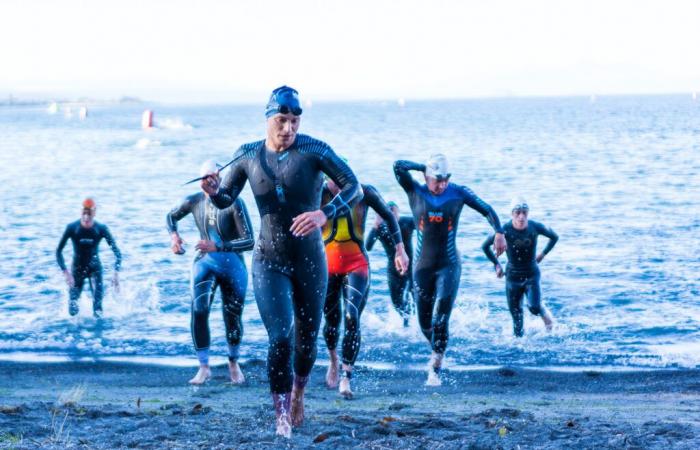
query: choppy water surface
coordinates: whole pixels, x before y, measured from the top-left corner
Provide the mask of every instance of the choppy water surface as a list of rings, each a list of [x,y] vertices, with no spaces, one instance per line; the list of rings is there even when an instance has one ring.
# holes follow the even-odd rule
[[[454,365],[493,365],[641,367],[696,367],[700,365],[700,263],[697,237],[700,224],[700,104],[684,96],[663,97],[601,97],[594,104],[584,98],[548,99],[515,99],[409,103],[403,108],[391,103],[317,104],[305,111],[301,131],[323,139],[348,158],[362,182],[374,184],[387,199],[395,200],[407,211],[407,202],[390,169],[395,158],[424,160],[430,152],[446,152],[453,162],[453,181],[467,185],[494,207],[505,222],[509,200],[515,193],[524,195],[532,204],[531,217],[552,226],[562,239],[542,265],[543,296],[559,323],[553,334],[546,334],[538,318],[527,317],[525,338],[513,339],[502,280],[497,280],[479,247],[490,229],[480,214],[464,209],[458,238],[463,264],[461,287],[452,317],[448,364]],[[182,230],[190,250],[184,258],[170,254],[164,218],[168,210],[197,187],[181,187],[183,182],[197,175],[199,163],[210,157],[225,163],[239,144],[264,137],[262,106],[138,106],[92,106],[88,120],[49,114],[42,108],[0,108],[0,195],[3,199],[0,217],[0,357],[16,359],[29,357],[190,357],[188,280],[190,261],[197,235],[191,220],[182,221]],[[98,220],[107,223],[124,253],[121,294],[107,290],[104,320],[94,321],[84,294],[78,318],[67,316],[67,293],[53,253],[66,223],[78,219],[81,198],[88,193],[99,199]],[[384,255],[377,249],[371,253],[372,291],[362,320],[363,348],[358,361],[403,364],[424,364],[429,352],[415,321],[405,330],[389,304]],[[266,357],[266,335],[249,288],[245,314],[244,357]],[[213,353],[224,354],[223,326],[218,298],[212,312]],[[148,132],[138,128],[143,108],[154,107],[158,129]],[[260,221],[248,188],[244,193],[256,230]],[[100,251],[105,268],[114,260],[106,244]]]

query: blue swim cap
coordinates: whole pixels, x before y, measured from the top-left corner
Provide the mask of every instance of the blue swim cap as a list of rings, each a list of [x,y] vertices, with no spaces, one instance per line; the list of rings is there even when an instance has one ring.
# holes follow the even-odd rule
[[[298,96],[298,92],[294,89],[285,85],[277,88],[273,90],[266,106],[265,116],[268,118],[278,113],[285,114],[291,113],[294,115],[298,116],[302,114],[302,108],[301,108]]]

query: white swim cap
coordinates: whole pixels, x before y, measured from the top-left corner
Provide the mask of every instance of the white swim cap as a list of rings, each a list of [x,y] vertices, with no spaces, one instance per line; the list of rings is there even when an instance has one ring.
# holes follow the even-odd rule
[[[510,205],[510,211],[512,212],[516,210],[528,210],[529,212],[529,206],[526,200],[522,197],[515,197],[511,200]]]
[[[451,174],[449,173],[448,162],[447,157],[443,154],[434,154],[430,156],[425,165],[426,165],[425,176],[433,178],[440,180],[449,178]]]
[[[203,177],[214,173],[218,171],[218,166],[214,161],[210,159],[211,160],[206,160],[200,167],[200,176]]]

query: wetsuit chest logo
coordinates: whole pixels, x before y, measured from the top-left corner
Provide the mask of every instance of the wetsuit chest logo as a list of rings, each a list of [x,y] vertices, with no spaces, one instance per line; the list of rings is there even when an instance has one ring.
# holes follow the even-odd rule
[[[514,242],[514,246],[517,248],[527,248],[531,246],[532,242],[529,238],[524,238],[526,239],[516,239]]]
[[[82,245],[92,245],[94,242],[95,241],[91,238],[82,238],[78,241]]]
[[[443,214],[441,211],[433,212],[434,211],[430,211],[426,214],[428,214],[428,222],[431,223],[442,223],[444,219]]]

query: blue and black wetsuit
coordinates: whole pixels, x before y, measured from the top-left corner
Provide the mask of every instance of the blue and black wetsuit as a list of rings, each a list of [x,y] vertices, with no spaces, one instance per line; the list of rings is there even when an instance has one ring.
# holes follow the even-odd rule
[[[411,302],[409,295],[413,288],[412,274],[413,266],[413,257],[412,236],[415,229],[413,218],[405,216],[401,216],[398,221],[404,247],[409,259],[409,265],[406,275],[401,275],[397,270],[394,263],[395,251],[395,244],[386,222],[381,223],[378,228],[372,228],[368,234],[365,243],[367,251],[371,250],[378,239],[381,243],[387,256],[387,276],[390,295],[393,305],[396,310],[406,321],[411,309]]]
[[[121,267],[121,254],[107,226],[95,221],[91,228],[82,227],[80,219],[67,225],[56,250],[56,259],[61,270],[66,270],[66,266],[62,252],[69,238],[73,245],[73,259],[71,268],[75,283],[69,292],[69,315],[76,315],[78,311],[78,300],[82,291],[85,280],[89,278],[93,297],[93,312],[99,315],[102,311],[102,302],[104,294],[103,277],[103,271],[98,252],[99,242],[104,238],[112,250],[115,256],[115,271],[119,271]]]
[[[520,338],[523,334],[523,309],[522,304],[523,296],[527,295],[529,311],[535,315],[540,315],[542,311],[540,281],[540,272],[536,257],[537,239],[540,234],[550,239],[542,253],[546,255],[553,249],[558,240],[558,236],[552,229],[532,220],[528,220],[528,226],[522,230],[515,229],[510,221],[503,226],[504,234],[507,244],[506,252],[508,259],[506,270],[506,295],[509,309],[513,319],[514,329],[514,334]],[[492,234],[483,242],[482,249],[490,261],[495,265],[499,264],[498,260],[491,248],[496,237]]]
[[[246,267],[241,252],[253,249],[254,243],[252,227],[245,204],[242,199],[238,199],[230,206],[222,210],[215,207],[207,195],[202,192],[186,197],[182,203],[167,214],[166,219],[168,232],[177,232],[177,222],[189,214],[193,215],[202,240],[214,241],[217,251],[203,254],[198,252],[193,262],[191,276],[191,332],[195,348],[200,356],[200,362],[206,363],[208,354],[200,352],[208,350],[210,345],[209,314],[216,287],[220,287],[223,314],[230,361],[237,360],[243,332],[242,317],[248,278]]]
[[[255,197],[262,223],[253,258],[253,279],[256,301],[269,337],[268,370],[272,394],[291,393],[292,383],[292,351],[294,355],[294,373],[303,378],[308,376],[316,358],[316,344],[327,285],[327,265],[321,233],[317,229],[307,236],[296,237],[291,234],[292,219],[302,213],[318,210],[320,206],[324,172],[341,188],[341,192],[321,209],[329,220],[348,211],[362,196],[358,181],[349,167],[327,144],[305,135],[300,134],[289,148],[281,152],[275,152],[266,148],[264,140],[244,145],[235,153],[235,161],[222,181],[219,192],[211,199],[218,208],[230,206],[248,181]]]
[[[393,245],[401,243],[402,239],[397,220],[387,205],[373,186],[362,184],[363,198],[347,212],[337,216],[325,224],[322,230],[325,245],[329,276],[327,293],[324,308],[325,325],[323,331],[328,350],[335,350],[339,339],[340,322],[344,317],[344,333],[342,347],[342,362],[347,365],[354,365],[360,349],[361,338],[360,325],[360,316],[365,306],[369,289],[369,264],[363,240],[368,208],[371,208],[387,222]],[[331,191],[325,188],[322,203],[330,201],[332,197]],[[341,306],[341,293],[344,300]]]
[[[409,171],[425,171],[425,165],[402,160],[394,162],[394,170],[397,180],[407,194],[417,231],[417,247],[413,275],[415,297],[419,322],[422,332],[431,344],[433,351],[441,354],[445,352],[449,335],[449,319],[459,285],[461,270],[460,256],[456,246],[457,229],[462,208],[465,204],[485,216],[496,232],[503,232],[496,212],[468,188],[450,183],[442,194],[436,196],[431,193],[425,184],[421,185],[413,179]]]

